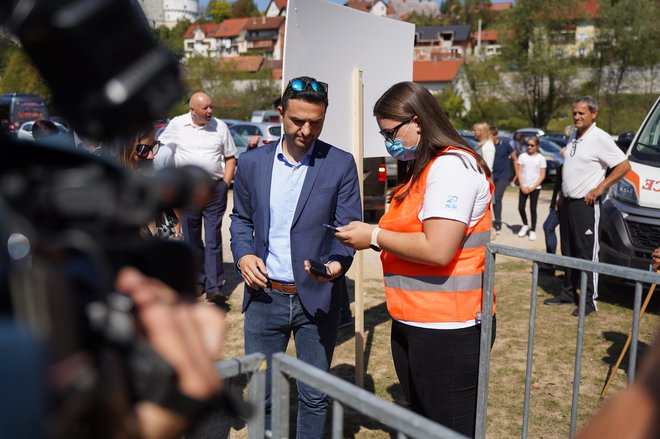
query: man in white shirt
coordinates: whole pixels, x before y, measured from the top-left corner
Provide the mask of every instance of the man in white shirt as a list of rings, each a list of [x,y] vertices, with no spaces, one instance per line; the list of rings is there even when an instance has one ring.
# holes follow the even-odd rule
[[[609,134],[596,126],[595,120],[598,114],[598,104],[591,96],[585,96],[577,99],[573,104],[573,118],[576,129],[565,148],[564,162],[562,176],[562,192],[563,198],[560,216],[561,249],[564,256],[571,256],[597,262],[599,249],[599,226],[601,197],[609,187],[625,176],[631,168],[624,154],[616,145]],[[580,271],[567,269],[562,289],[558,297],[547,299],[544,303],[550,305],[577,303],[576,291],[580,284]],[[586,309],[586,315],[597,310],[596,302],[598,283],[598,274],[588,273]],[[613,168],[611,173],[606,178],[606,173],[609,168]],[[573,312],[574,317],[578,315],[577,307]]]
[[[171,148],[174,154],[174,165],[178,167],[188,165],[198,166],[208,171],[216,183],[213,199],[199,212],[183,212],[182,221],[184,240],[190,243],[201,265],[201,271],[198,280],[209,301],[220,304],[228,297],[221,291],[225,282],[223,266],[221,229],[222,221],[226,209],[228,188],[233,179],[236,167],[236,147],[226,124],[213,116],[213,110],[211,98],[203,92],[195,92],[190,99],[190,112],[173,118],[159,138],[163,144]],[[201,238],[202,225],[204,219],[204,243]]]

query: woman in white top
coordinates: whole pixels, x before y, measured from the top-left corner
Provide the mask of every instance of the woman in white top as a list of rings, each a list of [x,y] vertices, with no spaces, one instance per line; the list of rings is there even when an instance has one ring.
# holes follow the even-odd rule
[[[524,237],[529,233],[529,240],[536,240],[535,228],[537,220],[537,207],[541,184],[545,178],[547,165],[546,161],[543,155],[539,153],[539,146],[540,142],[537,137],[533,136],[527,140],[527,151],[520,155],[518,159],[517,178],[520,183],[519,200],[519,204],[518,208],[523,224],[518,234],[519,237]],[[531,224],[527,222],[526,209],[526,203],[529,196],[530,202]]]
[[[479,155],[481,155],[491,171],[494,163],[496,149],[490,133],[490,128],[488,122],[478,122],[473,125],[473,133],[477,139],[478,143],[475,149]]]

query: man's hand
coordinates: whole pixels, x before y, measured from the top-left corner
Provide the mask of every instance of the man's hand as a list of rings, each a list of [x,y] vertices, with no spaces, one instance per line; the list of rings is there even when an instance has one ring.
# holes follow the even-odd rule
[[[653,268],[655,271],[660,270],[660,247],[658,247],[652,252]]]
[[[267,270],[263,260],[255,255],[248,254],[241,257],[239,261],[238,266],[246,285],[252,289],[257,290],[267,287]]]
[[[179,301],[178,294],[157,279],[147,277],[134,268],[123,268],[114,282],[117,290],[131,297],[135,305],[137,319],[147,340],[157,353],[176,370],[179,391],[188,397],[203,401],[218,393],[222,387],[222,383],[213,365],[220,355],[224,333],[224,315],[218,308],[199,304],[192,304]],[[190,422],[181,415],[151,402],[144,401],[138,403],[135,408],[140,437],[159,439],[180,437]]]
[[[305,259],[304,264],[306,272],[313,278],[318,281],[325,282],[329,282],[340,276],[343,272],[342,267],[340,263],[336,261],[331,261],[326,264],[327,269],[328,273],[333,277],[330,278],[326,278],[315,274],[310,271],[310,263]]]
[[[605,189],[602,189],[600,185],[588,192],[585,197],[585,203],[592,206],[603,193]]]

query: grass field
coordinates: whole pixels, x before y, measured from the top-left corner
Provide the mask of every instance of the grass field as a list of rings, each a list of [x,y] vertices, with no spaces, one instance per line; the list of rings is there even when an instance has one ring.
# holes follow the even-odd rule
[[[531,282],[531,263],[498,256],[496,272],[497,306],[497,335],[491,358],[488,409],[488,438],[521,438]],[[573,306],[544,306],[541,301],[559,292],[560,278],[540,274],[539,283],[533,374],[528,437],[537,438],[568,438],[577,329],[577,318],[570,315]],[[630,331],[632,319],[632,291],[620,288],[601,288],[599,311],[586,317],[578,416],[578,428],[602,405],[599,395]],[[388,401],[401,401],[402,394],[396,378],[389,348],[390,320],[385,307],[382,278],[365,278],[365,357],[366,365],[365,388]],[[340,331],[331,372],[349,381],[354,381],[354,341],[352,327]],[[391,433],[379,424],[347,409],[345,417],[344,438],[389,438]],[[229,329],[224,358],[243,355],[242,316],[240,312],[240,293],[230,299],[231,310],[228,315]],[[660,298],[655,297],[641,322],[639,355],[650,343],[659,321]],[[622,364],[610,389],[608,397],[626,385],[627,357]],[[247,437],[246,427],[239,421],[224,433],[212,437]]]

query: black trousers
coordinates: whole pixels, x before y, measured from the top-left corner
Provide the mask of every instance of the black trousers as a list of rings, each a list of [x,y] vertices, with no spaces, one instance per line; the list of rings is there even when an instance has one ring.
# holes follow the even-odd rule
[[[528,225],[531,231],[535,231],[535,227],[537,222],[537,209],[538,201],[540,190],[535,190],[528,194],[523,194],[522,191],[519,191],[519,199],[518,208],[521,219],[524,225]],[[528,196],[530,201],[531,224],[527,222],[526,210],[525,212],[526,203]]]
[[[563,203],[559,212],[560,220],[561,249],[562,255],[598,262],[599,241],[600,199],[593,205],[586,204],[583,199],[566,198]],[[561,301],[574,301],[577,305],[577,291],[580,287],[580,271],[567,269],[560,295]],[[597,310],[596,300],[598,296],[598,275],[589,272],[587,278],[587,291],[586,310]]]
[[[391,347],[396,372],[411,410],[421,415],[467,436],[474,437],[479,363],[479,349],[481,325],[455,330],[443,330],[419,328],[392,320]],[[496,320],[494,315],[491,345],[495,338],[496,328]]]

